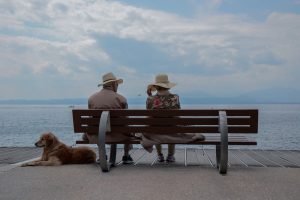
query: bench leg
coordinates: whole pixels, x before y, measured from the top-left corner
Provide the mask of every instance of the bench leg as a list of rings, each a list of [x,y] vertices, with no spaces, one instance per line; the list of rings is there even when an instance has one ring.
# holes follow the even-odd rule
[[[100,166],[102,170],[102,172],[108,172],[110,167],[108,164],[106,157],[105,139],[107,130],[111,129],[110,128],[109,113],[108,111],[103,111],[100,118],[99,130],[98,139],[98,145]]]
[[[216,145],[216,166],[219,170],[220,160],[220,145]]]
[[[220,111],[219,114],[219,131],[221,135],[221,143],[220,145],[216,145],[216,154],[217,164],[219,171],[220,174],[225,174],[227,173],[228,157],[228,132],[227,119],[226,112],[224,111]]]
[[[111,144],[110,155],[110,160],[109,160],[111,168],[113,166],[115,166],[116,158],[116,156],[117,144]]]
[[[218,166],[216,166],[219,171],[220,174],[224,174],[224,176],[227,172],[228,160],[228,149],[227,151],[222,148],[221,145],[216,145],[216,165]]]
[[[104,146],[104,150],[102,146],[98,146],[99,152],[99,158],[100,166],[102,170],[102,172],[107,172],[109,171],[109,167],[107,163],[106,156],[106,151]]]

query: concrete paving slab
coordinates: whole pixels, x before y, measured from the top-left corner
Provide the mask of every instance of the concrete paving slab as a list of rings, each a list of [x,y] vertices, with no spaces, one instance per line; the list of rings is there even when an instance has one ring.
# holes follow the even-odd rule
[[[259,167],[239,168],[231,168],[226,176],[221,176],[216,169],[198,166],[191,166],[187,167],[176,165],[176,167],[168,165],[152,167],[148,165],[130,166],[121,165],[113,169],[108,173],[102,173],[97,165],[94,164],[90,165],[67,165],[55,167],[17,167],[5,172],[0,173],[0,200],[19,199],[25,200],[40,199],[46,200],[59,199],[87,199],[116,200],[120,199],[141,200],[178,200],[187,199],[191,200],[196,199],[227,200],[237,199],[250,200],[273,199],[298,200],[300,195],[300,168],[265,168]]]

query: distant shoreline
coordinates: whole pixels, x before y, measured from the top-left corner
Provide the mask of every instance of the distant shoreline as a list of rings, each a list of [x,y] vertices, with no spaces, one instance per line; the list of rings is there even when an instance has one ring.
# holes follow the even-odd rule
[[[249,99],[229,98],[199,98],[185,97],[181,97],[180,102],[181,100],[181,104],[191,104],[195,105],[196,104],[229,104],[300,104],[300,102],[294,101],[262,101]],[[79,98],[73,99],[70,98],[66,99],[4,99],[0,100],[0,105],[67,105],[71,106],[76,105],[87,105],[88,100],[84,98]],[[128,98],[128,104],[144,105],[146,100],[146,97],[142,97],[138,98]]]

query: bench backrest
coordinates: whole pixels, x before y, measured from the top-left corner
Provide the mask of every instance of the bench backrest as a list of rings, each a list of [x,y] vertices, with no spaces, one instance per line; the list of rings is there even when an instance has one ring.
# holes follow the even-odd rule
[[[73,109],[73,118],[74,132],[79,133],[98,134],[99,126],[99,122],[102,111],[109,111],[110,117],[111,132],[122,133],[191,133],[219,133],[219,111],[226,111],[228,128],[228,133],[257,133],[258,129],[258,109],[226,109],[222,110],[218,109],[200,110],[200,109],[160,110],[135,110],[131,109],[127,110],[89,109]]]

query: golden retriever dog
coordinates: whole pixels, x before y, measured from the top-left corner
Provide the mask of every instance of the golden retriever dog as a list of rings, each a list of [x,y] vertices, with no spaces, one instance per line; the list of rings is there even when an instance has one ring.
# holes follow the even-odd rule
[[[21,165],[22,167],[29,166],[54,166],[66,164],[83,164],[94,163],[96,159],[96,155],[94,151],[90,148],[86,147],[74,147],[76,148],[69,147],[63,143],[59,141],[57,137],[53,134],[53,133],[49,132],[47,133],[43,133],[40,138],[35,144],[35,146],[39,147],[43,147],[43,152],[42,157],[38,160],[32,161]]]

